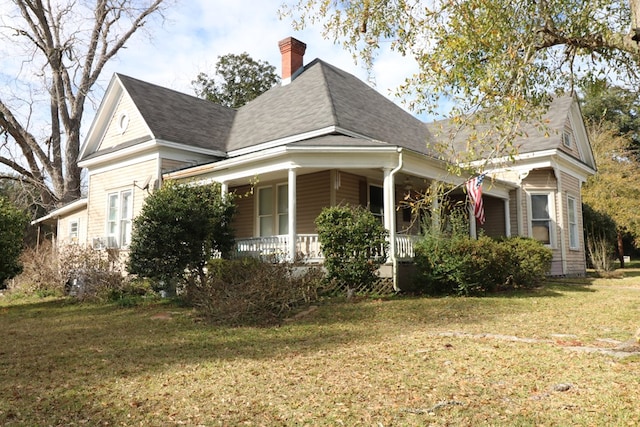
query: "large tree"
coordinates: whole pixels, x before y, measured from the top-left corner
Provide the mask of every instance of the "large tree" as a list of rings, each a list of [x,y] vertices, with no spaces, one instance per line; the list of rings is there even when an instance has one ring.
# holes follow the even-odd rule
[[[597,212],[608,215],[617,223],[617,252],[621,265],[624,266],[624,239],[627,234],[631,235],[636,243],[640,242],[640,212],[637,207],[640,196],[640,161],[638,150],[640,142],[640,96],[638,92],[610,85],[601,80],[587,81],[583,86],[582,112],[585,117],[598,170],[596,174],[589,178],[583,190],[583,201]]]
[[[231,108],[238,108],[265,92],[276,84],[279,80],[275,67],[267,62],[253,59],[246,52],[238,55],[230,54],[219,56],[216,64],[214,78],[201,71],[192,83],[197,96]]]
[[[0,179],[20,180],[39,190],[41,202],[50,207],[79,198],[81,191],[81,172],[77,165],[80,142],[80,129],[87,98],[108,61],[115,56],[136,31],[143,27],[153,14],[162,16],[163,0],[101,0],[87,1],[13,0],[7,4],[3,4],[0,17],[0,39],[4,45],[2,55],[23,62],[11,85],[5,84],[0,92],[0,165]],[[46,129],[38,128],[45,121]]]
[[[591,73],[638,85],[640,66],[640,0],[414,0],[295,0],[281,11],[300,29],[311,24],[323,24],[325,37],[334,39],[371,64],[381,45],[416,59],[418,69],[398,91],[413,100],[411,106],[418,110],[434,111],[443,97],[457,105],[451,112],[455,117],[476,118],[479,122],[494,121],[503,135],[517,135],[521,119],[530,119],[535,112],[532,108],[540,104],[554,91],[570,91],[578,77]],[[476,138],[487,142],[491,138]]]

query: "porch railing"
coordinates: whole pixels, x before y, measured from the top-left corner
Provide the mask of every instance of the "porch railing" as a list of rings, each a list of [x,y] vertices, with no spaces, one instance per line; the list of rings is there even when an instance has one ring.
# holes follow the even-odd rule
[[[249,256],[262,258],[266,260],[283,261],[289,258],[288,235],[276,235],[270,236],[236,239],[236,254],[239,256]],[[306,262],[321,262],[323,258],[319,240],[317,234],[300,234],[296,236],[296,259]],[[414,244],[417,240],[419,236],[405,235],[396,235],[396,258],[401,261],[409,261],[413,259],[414,255]]]

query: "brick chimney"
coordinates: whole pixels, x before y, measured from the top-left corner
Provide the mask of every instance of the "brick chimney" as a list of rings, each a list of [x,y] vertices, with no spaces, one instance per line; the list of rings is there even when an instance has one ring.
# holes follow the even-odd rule
[[[282,85],[288,84],[302,72],[303,68],[303,58],[306,48],[306,44],[292,37],[288,37],[278,42],[278,44],[282,57]]]

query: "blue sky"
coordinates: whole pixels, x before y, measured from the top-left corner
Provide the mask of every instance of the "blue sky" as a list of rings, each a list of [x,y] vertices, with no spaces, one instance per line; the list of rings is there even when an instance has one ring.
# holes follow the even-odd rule
[[[292,36],[306,43],[305,63],[320,58],[366,81],[367,72],[360,63],[356,63],[351,54],[329,40],[322,38],[320,27],[310,27],[301,32],[293,31],[290,20],[279,20],[278,10],[283,0],[191,0],[175,2],[166,12],[164,25],[157,19],[152,19],[143,31],[138,31],[117,56],[107,64],[93,93],[86,105],[82,133],[86,133],[105,89],[113,73],[117,72],[193,95],[191,82],[200,71],[213,75],[215,65],[219,56],[231,53],[238,54],[246,52],[256,60],[266,61],[275,66],[279,74],[281,60],[277,41]],[[411,59],[389,51],[382,51],[375,61],[373,73],[377,90],[400,105],[400,101],[391,94],[404,80],[416,70],[415,62]],[[3,63],[0,72],[0,96],[7,103],[7,91],[22,96],[24,82],[38,79],[36,67],[26,68],[22,62],[24,52],[15,52],[15,47],[3,40],[0,46],[0,54]],[[10,4],[10,0],[0,0],[0,24],[10,18],[3,11]],[[41,129],[45,132],[47,125],[43,123]],[[37,134],[36,123],[32,129]]]
[[[361,64],[356,64],[350,54],[329,40],[323,39],[319,28],[309,28],[302,32],[293,31],[289,20],[279,20],[277,12],[283,0],[240,1],[222,0],[190,0],[187,6],[182,5],[169,9],[164,27],[155,24],[151,39],[145,35],[139,34],[109,67],[103,77],[108,77],[115,71],[188,93],[193,93],[190,83],[201,70],[212,75],[218,56],[232,53],[236,54],[247,52],[252,58],[269,62],[280,72],[280,55],[277,42],[285,37],[292,36],[306,43],[305,63],[320,58],[365,80],[368,74]],[[415,67],[413,60],[390,52],[383,52],[376,62],[374,72],[376,87],[382,94],[389,95]]]

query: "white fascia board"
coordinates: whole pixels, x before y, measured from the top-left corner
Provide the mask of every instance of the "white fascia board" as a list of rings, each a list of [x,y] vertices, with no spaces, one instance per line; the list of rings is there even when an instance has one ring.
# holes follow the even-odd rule
[[[364,135],[347,130],[337,126],[329,126],[324,128],[323,128],[274,140],[252,146],[230,151],[228,154],[229,157],[233,157],[245,155],[251,153],[285,145],[296,142],[331,134],[336,133],[351,137],[357,138],[370,139],[370,138]]]
[[[90,169],[88,169],[88,176],[115,170],[121,168],[137,164],[143,162],[151,160],[155,160],[159,159],[159,153],[154,151],[148,154],[118,161],[114,161],[107,164],[101,167]]]
[[[183,151],[206,155],[207,156],[221,157],[225,158],[228,156],[225,152],[218,150],[208,149],[200,147],[196,147],[174,142],[163,140],[157,139],[157,145],[161,147],[166,147],[178,150]]]
[[[221,170],[227,170],[231,168],[241,167],[241,166],[263,160],[262,161],[280,156],[285,152],[285,147],[274,147],[274,148],[260,152],[247,154],[247,155],[231,158],[197,166],[190,168],[165,174],[163,176],[168,179],[182,179],[194,177]]]
[[[397,157],[388,155],[397,153],[397,147],[384,147],[384,149],[373,152],[364,147],[360,148],[341,149],[330,152],[317,150],[301,150],[297,149],[290,151],[290,147],[277,147],[258,153],[253,153],[246,155],[169,173],[163,176],[168,179],[183,179],[192,178],[197,180],[201,177],[218,181],[226,181],[244,178],[296,168],[374,168],[393,167],[397,165]],[[340,153],[339,159],[334,155]]]
[[[270,162],[260,165],[249,165],[231,170],[228,169],[222,170],[216,173],[208,174],[200,178],[194,175],[193,180],[206,183],[211,182],[226,182],[256,178],[260,181],[260,176],[280,172],[284,173],[291,169],[299,168],[299,166],[286,159],[282,159],[282,161],[274,162]]]
[[[148,151],[156,147],[157,143],[155,139],[150,140],[119,150],[114,151],[85,160],[78,162],[78,167],[90,168],[90,167],[99,165],[103,163],[112,163],[117,161],[120,159],[130,157],[134,155]]]
[[[116,85],[117,80],[114,76],[110,81],[92,122],[86,137],[79,151],[79,156],[80,160],[85,155],[87,150],[92,147],[94,148],[98,146],[104,137],[104,134],[108,126],[119,101],[120,97],[124,92],[123,87],[119,82],[117,88]]]
[[[152,139],[120,150],[113,151],[103,155],[97,156],[93,158],[79,162],[77,166],[88,168],[107,162],[112,163],[117,161],[122,158],[126,158],[156,148],[164,147],[174,149],[178,151],[195,153],[213,157],[226,157],[225,153],[218,150],[213,150],[195,147],[190,147],[182,144],[161,140]]]
[[[49,219],[52,219],[65,214],[79,209],[86,208],[87,204],[87,198],[85,197],[72,202],[50,212],[46,215],[35,220],[31,222],[31,225],[35,225],[39,223],[43,222]]]

